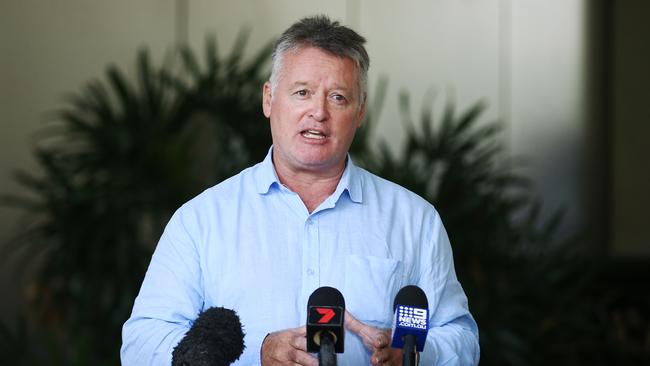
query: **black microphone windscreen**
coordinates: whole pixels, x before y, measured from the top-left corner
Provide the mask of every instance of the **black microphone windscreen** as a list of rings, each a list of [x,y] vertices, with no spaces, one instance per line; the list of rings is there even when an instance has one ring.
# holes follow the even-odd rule
[[[228,366],[240,357],[245,347],[244,342],[244,334],[240,320],[236,313],[232,310],[220,307],[212,307],[201,313],[185,336],[174,349],[172,356],[172,366]]]
[[[406,305],[417,308],[428,309],[428,302],[427,297],[423,290],[419,286],[409,285],[402,288],[395,297],[393,310],[394,308],[394,312],[398,305]]]
[[[324,286],[315,290],[310,296],[308,300],[308,306],[319,305],[338,306],[345,307],[345,302],[343,296],[340,291],[332,287]]]

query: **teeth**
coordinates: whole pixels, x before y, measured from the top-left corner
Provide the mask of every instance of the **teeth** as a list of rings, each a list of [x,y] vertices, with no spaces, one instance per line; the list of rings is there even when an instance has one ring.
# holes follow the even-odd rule
[[[316,139],[324,139],[325,137],[321,132],[313,130],[307,130],[302,132],[302,136],[307,138]]]

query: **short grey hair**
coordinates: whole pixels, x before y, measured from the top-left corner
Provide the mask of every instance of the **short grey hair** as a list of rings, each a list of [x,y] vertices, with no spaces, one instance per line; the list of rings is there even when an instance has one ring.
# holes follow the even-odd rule
[[[369,57],[364,46],[365,39],[350,28],[343,26],[337,21],[331,21],[327,16],[318,15],[316,16],[303,18],[289,27],[276,42],[272,56],[272,67],[270,81],[272,94],[275,90],[282,70],[283,55],[288,51],[296,51],[308,47],[314,47],[336,56],[348,58],[354,61],[357,67],[358,75],[358,85],[360,93],[360,103],[364,103],[367,93],[367,74],[369,66]]]

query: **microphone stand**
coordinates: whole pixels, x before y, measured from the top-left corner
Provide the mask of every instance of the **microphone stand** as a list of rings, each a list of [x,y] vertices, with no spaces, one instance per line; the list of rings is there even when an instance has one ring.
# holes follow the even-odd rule
[[[404,337],[403,357],[403,361],[402,366],[415,366],[419,363],[417,361],[416,342],[415,335],[409,334]]]
[[[334,343],[331,334],[328,332],[322,332],[320,339],[320,348],[318,354],[318,360],[320,366],[337,366],[337,356],[336,358]]]

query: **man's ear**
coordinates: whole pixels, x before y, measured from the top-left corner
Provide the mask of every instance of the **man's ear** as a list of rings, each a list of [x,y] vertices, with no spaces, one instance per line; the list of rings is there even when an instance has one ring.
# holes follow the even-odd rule
[[[270,118],[271,112],[272,91],[270,81],[269,83],[268,81],[264,83],[263,88],[263,98],[262,103],[263,111],[264,115],[268,118]]]

